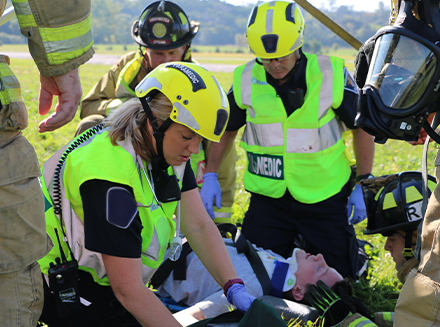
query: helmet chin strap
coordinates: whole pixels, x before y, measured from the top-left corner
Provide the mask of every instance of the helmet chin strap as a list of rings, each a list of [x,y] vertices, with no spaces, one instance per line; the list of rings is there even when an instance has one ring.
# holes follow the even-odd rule
[[[407,230],[406,232],[405,230],[405,235],[404,240],[405,238],[405,245],[404,249],[402,253],[403,255],[407,260],[413,257],[414,256],[414,252],[412,248],[413,246],[412,237],[413,231],[411,230]]]
[[[440,136],[435,130],[435,128],[439,125],[440,119],[439,115],[437,112],[434,117],[434,120],[431,127],[430,123],[426,120],[424,121],[423,126],[423,127],[427,133],[436,143],[440,144]]]
[[[145,61],[145,66],[144,66],[142,61],[141,66],[144,69],[146,74],[148,74],[151,70],[149,66],[148,59],[145,54],[142,48],[144,47],[140,45],[139,46],[139,50],[141,54]]]
[[[169,118],[163,122],[162,126],[158,126],[157,121],[154,117],[150,107],[148,103],[154,96],[147,98],[148,97],[139,98],[142,104],[144,110],[150,122],[153,129],[153,135],[155,139],[157,152],[162,162],[162,166],[166,166],[163,168],[167,168],[169,166],[166,162],[163,152],[163,140],[165,135],[165,131],[168,129],[172,122],[173,121]]]

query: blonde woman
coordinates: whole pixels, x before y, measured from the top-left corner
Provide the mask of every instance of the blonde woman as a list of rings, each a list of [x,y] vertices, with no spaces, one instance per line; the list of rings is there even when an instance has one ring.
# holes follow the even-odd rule
[[[47,287],[45,293],[45,305],[41,320],[51,326],[111,326],[181,326],[151,290],[145,286],[163,260],[165,251],[170,243],[170,256],[177,260],[181,245],[180,226],[195,252],[231,301],[239,310],[246,311],[254,298],[247,293],[242,282],[237,276],[219,232],[203,206],[190,165],[190,155],[198,152],[202,137],[218,143],[228,120],[229,106],[226,96],[215,78],[202,67],[189,63],[177,62],[160,65],[141,82],[136,89],[137,98],[126,102],[100,126],[79,137],[43,166],[44,179],[43,188],[49,208],[46,212],[47,230],[55,244],[54,248],[40,263],[52,291]],[[68,293],[59,283],[64,260],[64,266],[79,266],[79,285]],[[69,295],[73,304],[79,297],[79,311],[68,308],[63,301]]]

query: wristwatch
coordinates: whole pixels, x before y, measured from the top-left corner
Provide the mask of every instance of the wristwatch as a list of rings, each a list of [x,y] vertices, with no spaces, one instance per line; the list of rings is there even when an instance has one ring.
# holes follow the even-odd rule
[[[242,279],[238,278],[234,279],[231,279],[227,281],[223,288],[225,296],[227,296],[227,293],[230,287],[234,284],[240,284],[244,285],[244,283]]]

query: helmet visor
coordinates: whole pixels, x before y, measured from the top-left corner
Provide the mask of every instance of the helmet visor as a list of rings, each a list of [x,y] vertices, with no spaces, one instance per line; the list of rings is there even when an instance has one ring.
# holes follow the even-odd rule
[[[427,90],[437,68],[438,52],[429,47],[423,43],[413,38],[397,33],[389,33],[381,35],[377,38],[375,48],[366,82],[376,89],[381,100],[386,107],[396,110],[404,110],[414,106],[420,101]]]

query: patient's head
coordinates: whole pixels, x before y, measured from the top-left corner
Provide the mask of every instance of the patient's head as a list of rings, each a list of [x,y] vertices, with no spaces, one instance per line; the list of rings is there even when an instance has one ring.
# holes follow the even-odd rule
[[[283,296],[284,298],[297,301],[301,301],[304,297],[308,285],[313,283],[315,286],[318,280],[322,280],[327,286],[331,287],[344,278],[333,268],[329,267],[321,254],[316,255],[312,255],[300,249],[295,249],[291,258],[287,259],[290,263],[288,273],[287,273]],[[290,285],[287,288],[286,285]]]

